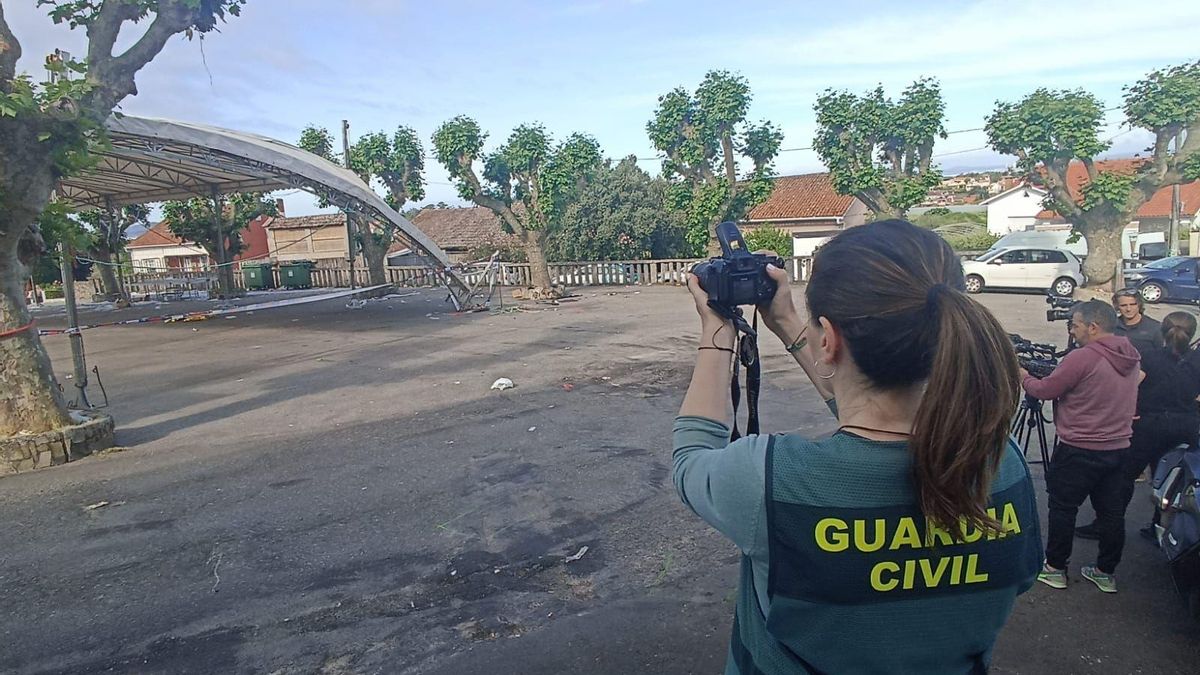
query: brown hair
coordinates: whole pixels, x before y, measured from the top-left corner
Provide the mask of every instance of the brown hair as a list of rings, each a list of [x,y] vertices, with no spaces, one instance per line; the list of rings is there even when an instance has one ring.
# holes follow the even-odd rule
[[[925,517],[956,533],[961,521],[984,527],[997,527],[986,511],[992,482],[1006,447],[1010,422],[1019,398],[1018,364],[1008,336],[991,313],[964,293],[964,277],[959,257],[939,235],[903,220],[887,220],[845,230],[818,251],[805,298],[814,321],[822,316],[839,329],[858,368],[874,386],[883,389],[903,388],[927,380],[916,418],[910,444],[918,502]]]
[[[1161,330],[1166,345],[1177,358],[1182,358],[1190,348],[1190,344],[1195,335],[1197,328],[1197,319],[1192,315],[1186,312],[1172,312],[1162,319]]]

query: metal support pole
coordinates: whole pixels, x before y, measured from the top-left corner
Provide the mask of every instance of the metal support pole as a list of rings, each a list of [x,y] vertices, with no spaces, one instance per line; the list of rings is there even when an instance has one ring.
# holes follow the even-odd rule
[[[87,369],[84,351],[82,334],[77,330],[79,325],[74,285],[75,279],[73,271],[73,253],[67,244],[60,244],[60,267],[69,329],[73,329],[69,336],[70,346],[72,355],[74,384],[79,394],[78,405],[86,409],[92,407],[86,396],[87,378]]]
[[[1172,186],[1172,199],[1170,219],[1170,224],[1168,230],[1168,256],[1180,256],[1180,220],[1181,204],[1180,185],[1177,183]],[[1183,144],[1183,135],[1181,131],[1174,139],[1174,151],[1177,157]],[[1195,251],[1190,253],[1195,256]]]
[[[223,295],[233,293],[233,288],[227,288],[223,280],[225,275],[224,260],[226,248],[223,231],[223,216],[219,189],[215,185],[211,187],[210,195],[213,203],[213,222],[215,230],[215,239],[217,258],[217,281],[219,292]]]
[[[355,245],[355,233],[354,222],[348,209],[345,213],[345,215],[349,260],[349,274],[350,278],[349,282],[351,291],[356,288],[355,271],[355,260],[356,256]],[[342,127],[343,153],[343,161],[345,168],[351,169],[349,138],[349,124],[348,120],[342,120]]]

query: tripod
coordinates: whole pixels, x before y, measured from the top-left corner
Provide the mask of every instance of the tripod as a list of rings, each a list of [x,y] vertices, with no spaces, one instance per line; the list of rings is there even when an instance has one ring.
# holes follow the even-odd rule
[[[1012,425],[1012,432],[1022,450],[1024,456],[1028,457],[1029,445],[1036,428],[1041,459],[1037,461],[1031,461],[1030,464],[1041,463],[1045,468],[1049,463],[1049,447],[1046,428],[1047,422],[1043,409],[1043,402],[1025,394],[1020,404]]]

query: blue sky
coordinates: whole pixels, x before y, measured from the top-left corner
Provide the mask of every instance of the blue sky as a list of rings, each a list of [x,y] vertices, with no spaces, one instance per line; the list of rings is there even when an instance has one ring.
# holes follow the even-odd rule
[[[608,157],[655,155],[643,130],[659,95],[680,84],[693,90],[708,69],[730,69],[747,76],[754,93],[751,118],[772,120],[785,130],[784,148],[808,147],[813,134],[812,102],[825,87],[865,90],[881,82],[893,95],[918,76],[939,77],[947,104],[948,130],[979,128],[997,99],[1016,99],[1036,87],[1085,88],[1117,106],[1122,88],[1151,69],[1196,58],[1200,51],[1200,3],[1192,1],[1124,2],[759,2],[740,7],[728,2],[661,0],[470,1],[420,2],[398,0],[251,0],[242,14],[201,43],[178,38],[137,78],[141,94],[123,104],[127,113],[181,119],[254,132],[293,142],[307,122],[337,129],[341,119],[350,119],[352,135],[409,124],[419,132],[427,150],[427,201],[457,201],[446,174],[431,156],[428,138],[441,122],[459,114],[472,115],[490,133],[489,146],[501,143],[515,124],[539,120],[558,138],[577,130],[595,135]],[[83,36],[51,24],[33,0],[8,1],[4,10],[26,53],[21,66],[33,70],[54,46],[84,54]],[[957,133],[936,146],[946,172],[1006,166],[1009,160],[986,150],[983,132]],[[822,170],[812,151],[782,152],[776,163],[780,175]],[[1142,134],[1126,132],[1115,139],[1115,154],[1129,155],[1148,145]],[[316,212],[312,198],[301,194],[287,196],[289,215]],[[1119,112],[1113,112],[1108,135],[1124,133]],[[645,160],[642,167],[655,172],[659,163]]]

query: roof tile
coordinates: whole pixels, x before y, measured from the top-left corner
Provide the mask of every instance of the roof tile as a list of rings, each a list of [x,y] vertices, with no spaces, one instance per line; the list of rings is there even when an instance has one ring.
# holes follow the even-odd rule
[[[853,196],[836,194],[828,173],[813,173],[800,175],[777,177],[774,181],[774,188],[767,200],[753,208],[747,216],[748,220],[760,221],[765,220],[786,220],[808,218],[838,218],[844,216],[853,202]]]

